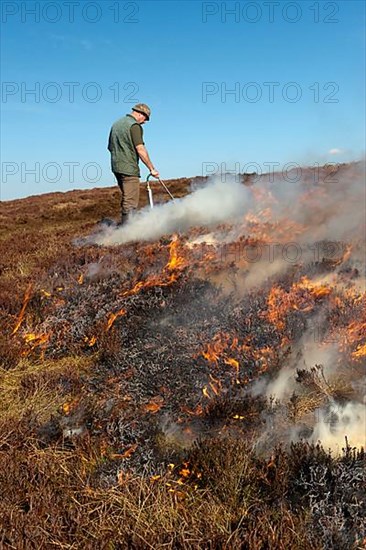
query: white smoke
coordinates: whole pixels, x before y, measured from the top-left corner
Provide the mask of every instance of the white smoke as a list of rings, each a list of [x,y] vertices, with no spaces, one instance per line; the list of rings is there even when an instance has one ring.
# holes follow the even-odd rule
[[[232,177],[223,182],[219,178],[210,180],[205,186],[198,189],[183,198],[155,206],[152,210],[148,207],[136,213],[131,222],[117,229],[107,228],[98,235],[94,236],[92,242],[103,245],[121,244],[136,241],[150,241],[155,240],[166,234],[177,232],[183,232],[195,226],[208,226],[230,221],[232,223],[239,220],[251,208],[251,197],[247,188],[238,182]]]
[[[319,411],[319,419],[316,423],[310,440],[316,444],[320,440],[324,448],[332,450],[339,453],[344,446],[346,436],[349,445],[359,447],[366,445],[366,407],[364,403],[349,402],[344,405],[340,405],[333,401],[327,409]]]
[[[192,193],[180,199],[157,205],[152,209],[147,207],[137,212],[129,223],[120,228],[106,227],[84,241],[89,244],[109,245],[120,244],[136,241],[153,241],[164,235],[179,232],[184,232],[195,226],[204,226],[212,228],[217,224],[230,223],[232,228],[212,237],[224,243],[235,241],[243,235],[250,235],[252,229],[245,219],[248,213],[257,217],[259,223],[273,222],[273,228],[267,227],[268,235],[274,242],[283,242],[282,228],[287,226],[289,220],[300,225],[299,233],[289,235],[292,241],[297,240],[303,254],[301,259],[305,260],[304,254],[310,255],[303,244],[324,240],[336,241],[343,240],[347,242],[359,239],[365,223],[364,205],[365,201],[364,163],[356,163],[330,176],[322,175],[324,180],[317,183],[300,180],[291,183],[276,175],[274,182],[264,175],[257,180],[253,187],[247,187],[238,181],[238,177],[226,175],[224,182],[220,176],[209,178],[203,186],[194,189]],[[287,260],[279,262],[277,266],[282,272]],[[263,213],[268,206],[271,213],[268,219]],[[278,236],[276,227],[281,232]]]
[[[278,432],[279,437],[295,441],[305,437],[302,433],[302,421],[286,433],[284,429],[284,409],[288,404],[293,394],[299,395],[300,402],[306,403],[310,394],[322,396],[322,405],[312,413],[305,414],[303,419],[311,430],[311,435],[306,436],[308,441],[316,443],[320,441],[324,448],[340,453],[346,442],[346,436],[349,446],[366,446],[366,424],[365,385],[366,379],[362,380],[358,379],[354,386],[346,387],[345,370],[340,359],[339,343],[335,341],[325,343],[317,342],[318,335],[309,330],[294,348],[286,363],[274,379],[270,380],[266,377],[257,380],[251,389],[251,395],[256,396],[263,395],[278,402],[279,408],[264,432],[258,439],[259,444],[268,438],[268,428],[272,434],[274,427]],[[298,370],[304,370],[314,375],[312,388],[306,389],[297,381]],[[339,404],[332,395],[336,387],[349,391],[352,387],[352,400]],[[316,323],[321,323],[321,313],[317,318]],[[322,365],[317,369],[312,371],[316,365]]]
[[[337,341],[326,343],[316,341],[319,336],[314,329],[320,321],[321,313],[314,322],[314,328],[307,330],[297,344],[293,344],[293,349],[286,362],[275,378],[270,380],[265,377],[256,381],[251,388],[251,392],[253,396],[264,395],[268,398],[273,398],[277,400],[284,400],[289,398],[292,393],[299,390],[297,379],[297,371],[303,369],[309,371],[316,365],[321,365],[324,378],[323,391],[326,391],[326,380],[331,379],[337,374],[338,366],[337,360],[339,351]]]
[[[310,170],[306,181],[305,176],[291,183],[280,178],[269,184],[264,176],[259,182],[260,186],[269,191],[272,198],[273,217],[288,219],[304,225],[306,230],[300,239],[313,241],[325,239],[349,241],[360,238],[360,231],[364,230],[366,217],[364,208],[366,196],[365,179],[365,163],[364,161],[340,168],[329,174],[321,171],[317,175]]]

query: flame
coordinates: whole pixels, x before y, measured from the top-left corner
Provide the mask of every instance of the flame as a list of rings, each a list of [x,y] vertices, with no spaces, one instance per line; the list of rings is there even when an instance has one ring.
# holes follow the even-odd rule
[[[241,343],[239,343],[238,337],[225,333],[219,333],[214,336],[213,341],[205,345],[206,349],[199,354],[216,367],[220,359],[225,364],[234,368],[236,373],[236,383],[240,383],[239,377],[240,365],[240,360],[243,354],[247,355],[251,355],[251,348],[249,344],[249,336]],[[237,354],[237,358],[233,357],[232,354]]]
[[[188,478],[190,476],[191,472],[188,466],[188,463],[183,463],[183,465],[184,467],[179,470],[179,475],[180,475],[184,478]]]
[[[174,235],[169,246],[170,258],[163,271],[163,275],[154,275],[145,281],[139,281],[134,285],[132,289],[127,290],[122,293],[120,297],[125,297],[135,295],[145,288],[149,288],[157,286],[162,287],[171,285],[178,280],[178,272],[186,265],[186,261],[181,257],[178,256],[177,248],[179,243],[177,235]],[[128,312],[123,306],[118,312],[109,314],[109,317],[107,323],[106,331],[110,330],[111,327],[117,318],[126,314]],[[152,246],[146,247],[150,256],[152,256]],[[167,279],[164,279],[165,271],[170,272]]]
[[[234,367],[238,372],[239,366],[239,362],[236,360],[232,358],[229,358],[224,360],[224,363]]]
[[[215,395],[219,395],[220,391],[222,387],[220,380],[216,379],[210,374],[209,376],[210,376],[211,381],[209,384],[211,389]]]
[[[202,352],[202,356],[208,361],[213,363],[217,363],[221,355],[224,351],[228,345],[228,341],[231,337],[225,333],[219,333],[214,337],[213,342],[207,344],[207,350]]]
[[[347,327],[346,331],[348,340],[352,343],[356,342],[365,334],[366,330],[366,322],[362,322],[358,323],[354,321],[352,321]]]
[[[176,273],[171,273],[168,278],[165,282],[160,276],[153,276],[146,281],[138,281],[133,288],[122,293],[120,296],[125,297],[137,294],[139,292],[144,288],[148,288],[156,286],[162,287],[169,286],[176,281],[177,281],[178,277]]]
[[[155,475],[153,475],[150,477],[150,481],[153,482],[157,481],[157,480],[161,479],[161,475],[159,474]]]
[[[46,348],[49,341],[51,334],[49,333],[28,333],[23,336],[25,343],[29,345],[29,347],[27,350],[23,351],[22,355],[25,356],[29,355],[37,346],[43,348],[42,351],[43,354]]]
[[[235,368],[236,372],[236,379],[238,383],[239,381],[239,362],[233,358],[229,358],[224,360],[224,363],[231,366]]]
[[[250,234],[263,242],[267,242],[271,240],[271,236],[275,235],[277,240],[284,242],[288,241],[289,236],[294,237],[302,234],[306,230],[305,226],[290,219],[281,217],[280,220],[273,212],[271,207],[279,202],[273,196],[270,191],[263,189],[253,187],[252,190],[258,205],[265,205],[266,201],[269,206],[259,209],[256,213],[252,212],[247,213],[245,217],[245,225],[249,226]]]
[[[88,338],[87,335],[84,339],[84,342],[88,344],[89,348],[90,347],[94,346],[97,340],[98,339],[94,336],[93,336],[90,338]]]
[[[358,360],[363,358],[366,354],[366,345],[365,341],[366,327],[366,323],[363,319],[357,322],[355,321],[350,322],[341,332],[338,337],[340,342],[340,348],[342,351],[350,353],[352,358]],[[353,351],[351,351],[353,347]]]
[[[115,453],[111,455],[111,458],[129,458],[136,450],[138,446],[138,444],[136,443],[127,448],[125,452],[121,453]]]
[[[351,244],[347,244],[345,248],[345,250],[342,256],[336,261],[335,260],[335,265],[339,265],[346,262],[350,257],[353,249],[353,245]]]
[[[49,339],[49,335],[45,334],[39,334],[31,333],[27,333],[24,337],[25,342],[29,343],[31,342],[40,341],[41,344]]]
[[[271,323],[275,325],[280,332],[285,328],[285,322],[287,313],[292,310],[297,310],[303,312],[311,311],[314,307],[315,301],[331,294],[333,289],[332,287],[315,283],[306,277],[302,277],[299,282],[292,285],[289,292],[275,285],[271,289],[267,299],[268,309],[266,317]]]
[[[253,350],[253,355],[256,360],[261,362],[261,365],[259,369],[259,373],[262,373],[269,369],[270,360],[274,357],[275,353],[274,349],[268,346],[264,346],[258,350]],[[282,346],[282,341],[281,344]]]
[[[166,269],[171,270],[181,269],[185,264],[185,260],[183,258],[178,256],[177,248],[179,243],[177,235],[174,235],[171,242],[169,246],[170,256],[169,260],[165,267]]]
[[[203,387],[202,392],[205,397],[209,399],[211,399],[211,394],[210,396],[209,387],[213,394],[214,395],[219,395],[220,392],[222,388],[221,380],[214,378],[210,373],[209,378],[210,376],[210,381],[208,385]]]
[[[13,330],[12,335],[16,334],[16,333],[19,329],[23,321],[25,313],[25,311],[31,297],[32,290],[33,286],[32,284],[29,284],[26,290],[22,307],[20,312],[18,318],[17,322]]]
[[[62,412],[67,416],[69,416],[72,411],[75,410],[75,409],[78,404],[79,400],[77,399],[73,399],[73,400],[69,402],[65,402],[62,406]]]
[[[207,344],[207,351],[202,352],[202,356],[206,358],[209,362],[216,362],[222,354],[230,345],[229,343],[232,338],[229,333],[222,332],[216,334],[213,339],[211,343]],[[232,342],[231,349],[232,349],[233,344]]]
[[[300,279],[300,282],[292,286],[295,289],[306,289],[310,291],[311,295],[316,298],[320,298],[329,295],[333,290],[327,286],[314,283],[305,276]]]
[[[219,360],[235,369],[235,384],[247,383],[251,380],[246,375],[239,378],[240,370],[240,366],[245,364],[245,362],[256,361],[259,373],[266,371],[269,367],[271,362],[276,357],[276,353],[275,349],[269,346],[265,346],[258,349],[251,343],[251,337],[247,335],[241,343],[236,336],[231,336],[226,333],[219,333],[214,338],[211,344],[206,345],[206,350],[200,354],[207,360],[216,365],[217,365]],[[280,347],[286,347],[289,343],[289,339],[285,336],[281,340]],[[203,394],[207,397],[208,392],[207,387]],[[231,355],[235,353],[237,358]],[[214,349],[215,354],[211,353]],[[212,375],[210,374],[211,379],[213,379]]]
[[[286,292],[277,286],[273,286],[271,289],[267,300],[268,304],[268,309],[267,318],[270,322],[276,326],[279,331],[282,331],[285,327],[285,323],[283,318],[288,308],[290,307]]]
[[[145,281],[138,281],[133,288],[125,291],[121,293],[121,297],[125,297],[137,294],[144,288],[161,287],[169,286],[178,280],[178,274],[186,264],[186,260],[183,258],[178,256],[177,249],[179,243],[178,238],[175,234],[169,246],[170,254],[170,258],[168,262],[165,266],[162,274],[153,275]]]
[[[62,409],[65,415],[68,415],[70,411],[70,405],[69,403],[65,403],[62,407]]]
[[[181,407],[182,412],[183,412],[191,416],[199,416],[203,414],[203,409],[200,403],[195,408],[194,410],[189,409],[188,407],[184,406]]]
[[[117,318],[126,314],[127,312],[127,310],[123,308],[121,308],[118,312],[114,313],[111,313],[109,316],[107,323],[106,331],[109,331],[111,327]]]
[[[356,350],[352,353],[352,357],[355,358],[360,358],[366,356],[366,343],[362,345],[359,345]]]
[[[164,403],[164,399],[159,396],[156,397],[151,399],[149,403],[148,403],[143,407],[145,411],[154,414],[159,411],[162,407]]]

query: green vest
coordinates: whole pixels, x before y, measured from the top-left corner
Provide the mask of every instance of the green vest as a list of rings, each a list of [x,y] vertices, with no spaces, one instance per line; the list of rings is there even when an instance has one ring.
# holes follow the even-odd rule
[[[139,163],[139,158],[131,137],[131,126],[137,123],[133,116],[127,114],[126,116],[116,121],[113,125],[110,132],[109,139],[108,148],[111,154],[111,167],[113,172],[133,176],[140,176]]]

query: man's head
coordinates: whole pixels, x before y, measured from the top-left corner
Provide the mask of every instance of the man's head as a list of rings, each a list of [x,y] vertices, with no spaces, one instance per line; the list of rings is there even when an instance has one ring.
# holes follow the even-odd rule
[[[141,124],[142,124],[150,119],[151,111],[149,107],[145,104],[141,103],[135,105],[132,109],[132,114],[137,121]]]

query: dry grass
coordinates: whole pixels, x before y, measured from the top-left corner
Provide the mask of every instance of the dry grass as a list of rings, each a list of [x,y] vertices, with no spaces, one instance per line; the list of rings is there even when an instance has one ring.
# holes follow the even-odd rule
[[[7,422],[11,420],[19,421],[26,415],[32,415],[37,418],[39,423],[46,422],[59,408],[67,399],[71,399],[71,395],[62,389],[62,381],[67,379],[69,388],[73,379],[76,385],[81,374],[87,372],[92,360],[85,357],[68,357],[60,360],[46,361],[35,363],[25,359],[12,369],[0,369],[0,414],[1,422]]]
[[[106,489],[93,488],[93,479],[104,459],[91,445],[89,440],[79,442],[78,450],[68,451],[49,448],[41,450],[31,444],[24,450],[10,450],[7,455],[11,465],[4,469],[4,455],[0,455],[1,481],[8,490],[1,504],[4,530],[2,542],[17,548],[37,547],[88,548],[181,548],[188,549],[225,548],[229,549],[242,548],[300,549],[321,547],[307,531],[308,519],[304,513],[291,511],[286,503],[284,491],[274,493],[269,483],[270,469],[266,463],[259,461],[242,444],[233,455],[234,446],[227,441],[229,448],[223,451],[223,445],[211,445],[210,451],[233,462],[239,460],[241,465],[233,471],[217,462],[215,470],[206,478],[209,466],[206,462],[207,449],[198,449],[195,456],[198,464],[206,468],[200,485],[180,485],[166,475],[156,481],[119,474],[117,487]],[[216,473],[226,478],[218,489]]]

